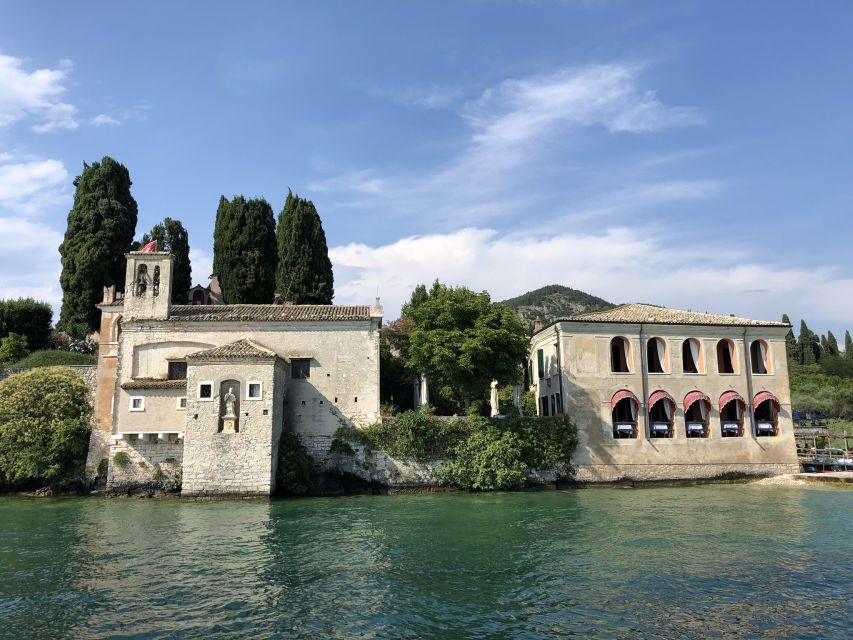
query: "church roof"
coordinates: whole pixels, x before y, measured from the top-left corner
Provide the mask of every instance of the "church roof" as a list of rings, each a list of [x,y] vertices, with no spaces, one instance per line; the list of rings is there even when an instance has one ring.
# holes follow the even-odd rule
[[[252,340],[244,338],[228,344],[192,353],[187,356],[187,361],[211,361],[245,359],[273,359],[278,356],[275,352]]]
[[[647,324],[699,325],[726,326],[789,327],[787,323],[782,322],[755,320],[735,316],[719,315],[690,311],[685,311],[645,304],[631,303],[618,306],[608,310],[581,314],[559,319],[559,321],[596,322],[604,323]]]
[[[228,305],[175,305],[171,306],[170,320],[189,322],[222,321],[260,321],[264,322],[309,321],[334,321],[371,320],[371,308],[367,305],[318,305],[230,304]]]

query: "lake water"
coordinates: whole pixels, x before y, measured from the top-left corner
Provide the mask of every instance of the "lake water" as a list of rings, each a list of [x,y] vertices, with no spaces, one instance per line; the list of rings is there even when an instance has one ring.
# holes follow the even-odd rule
[[[553,638],[557,637],[760,638],[853,638],[853,494],[851,490],[758,485],[707,485],[681,488],[610,488],[480,495],[439,494],[219,502],[84,498],[48,499],[0,498],[0,638]]]

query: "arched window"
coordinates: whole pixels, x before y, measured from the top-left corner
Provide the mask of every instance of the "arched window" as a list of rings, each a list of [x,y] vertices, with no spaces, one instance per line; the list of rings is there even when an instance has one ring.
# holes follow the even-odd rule
[[[705,372],[704,365],[704,361],[701,344],[696,338],[689,338],[682,343],[682,353],[683,373],[697,374]]]
[[[707,438],[709,434],[708,423],[708,418],[711,406],[710,398],[699,391],[692,391],[686,395],[683,403],[685,415],[686,436],[689,438]]]
[[[773,436],[778,436],[778,416],[780,408],[779,400],[771,393],[767,391],[757,393],[753,400],[753,407],[755,419],[756,437]]]
[[[144,295],[147,287],[148,277],[148,270],[146,264],[140,264],[137,268],[137,272],[133,289],[136,296],[140,296]]]
[[[648,369],[649,373],[669,373],[667,343],[661,338],[655,337],[649,339],[647,343],[647,355]]]
[[[675,408],[675,402],[671,395],[665,391],[659,390],[649,395],[650,438],[670,438],[674,437],[673,419]]]
[[[722,339],[717,344],[717,359],[718,373],[723,374],[734,374],[738,372],[737,356],[734,344],[730,339]]]
[[[202,289],[197,289],[193,294],[192,305],[205,305],[205,293]]]
[[[743,436],[743,420],[745,405],[743,398],[736,391],[727,391],[720,396],[719,404],[721,431],[721,437],[739,437]]]
[[[636,396],[631,392],[627,390],[620,390],[612,397],[611,402],[613,432],[614,438],[620,439],[629,438],[636,438],[638,434],[637,427],[637,415],[639,402]]]
[[[770,364],[771,360],[769,346],[765,341],[759,339],[752,342],[750,346],[750,351],[751,371],[755,374],[767,374],[771,373],[771,368]]]
[[[615,337],[610,341],[611,372],[628,373],[632,371],[632,355],[629,341],[623,337]]]
[[[155,265],[154,269],[152,283],[152,292],[154,296],[158,296],[160,291],[159,292],[160,286],[160,267]]]

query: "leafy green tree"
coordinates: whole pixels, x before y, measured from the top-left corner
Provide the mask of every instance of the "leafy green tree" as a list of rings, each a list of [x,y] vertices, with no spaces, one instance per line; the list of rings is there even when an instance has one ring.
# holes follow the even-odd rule
[[[48,483],[82,473],[89,444],[91,408],[85,383],[71,370],[63,368],[44,368],[14,375],[0,383],[0,483]]]
[[[246,199],[242,196],[236,196],[230,201],[221,196],[217,212],[214,232],[213,269],[218,276],[224,299],[228,304],[251,303],[273,303],[275,289],[275,278],[277,259],[274,215],[271,206],[263,199]]]
[[[26,357],[29,353],[28,342],[25,336],[15,333],[11,333],[0,340],[0,362],[7,366],[14,364]]]
[[[21,298],[0,301],[0,337],[13,333],[21,334],[26,337],[29,347],[34,350],[40,349],[45,347],[51,334],[51,327],[53,315],[52,307],[47,302],[38,302],[31,298]]]
[[[805,320],[801,320],[800,332],[797,340],[798,346],[798,363],[805,365],[814,364],[818,361],[820,354],[820,343],[818,337],[807,326]]]
[[[76,188],[73,205],[68,215],[67,227],[63,241],[59,248],[62,267],[60,279],[63,297],[58,328],[71,333],[70,329],[82,326],[94,331],[99,327],[100,313],[96,306],[102,299],[104,286],[115,285],[117,291],[124,291],[125,253],[131,249],[137,221],[137,204],[131,194],[131,181],[126,167],[106,155],[100,163],[84,164],[83,173],[73,181]]]
[[[439,480],[464,488],[481,491],[517,489],[524,485],[526,477],[525,471],[526,466],[522,460],[522,443],[518,435],[510,431],[489,428],[475,433],[455,447],[453,454],[455,458],[438,469]]]
[[[828,331],[826,338],[826,344],[824,348],[824,355],[832,357],[839,355],[839,348],[837,340],[832,331]]]
[[[793,330],[789,330],[785,337],[786,354],[789,361],[798,361],[798,351],[797,342],[793,332]],[[783,314],[782,321],[790,325],[791,323],[787,314]]]
[[[150,232],[143,235],[139,245],[143,246],[153,241],[157,242],[158,251],[170,251],[174,257],[172,280],[172,290],[171,301],[176,304],[187,304],[189,290],[192,286],[191,274],[190,249],[187,232],[180,220],[167,217],[162,222],[155,225]]]
[[[844,356],[849,359],[853,359],[853,339],[848,329],[845,333],[845,351]]]
[[[278,255],[278,267],[276,275],[276,292],[286,300],[295,304],[331,304],[334,294],[334,283],[332,266],[328,253],[326,238],[320,217],[312,201],[301,198],[289,191],[283,208],[279,216],[276,236]]]
[[[494,378],[501,384],[510,384],[518,380],[521,374],[520,364],[527,355],[528,343],[523,323],[508,307],[491,303],[488,292],[476,293],[466,288],[451,288],[436,283],[430,292],[427,301],[408,311],[413,323],[406,362],[409,370],[426,374],[433,388],[446,387],[452,390],[459,408],[467,408],[471,400],[481,396]]]

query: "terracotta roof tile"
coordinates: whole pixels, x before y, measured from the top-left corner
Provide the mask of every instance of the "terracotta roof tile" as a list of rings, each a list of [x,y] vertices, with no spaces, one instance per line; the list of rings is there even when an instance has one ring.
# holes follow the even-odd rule
[[[121,384],[121,388],[127,390],[152,389],[186,389],[186,380],[172,380],[156,378],[135,378]]]
[[[367,305],[290,305],[234,304],[232,305],[173,305],[171,309],[170,320],[190,322],[221,321],[260,321],[264,322],[287,321],[334,321],[367,320],[371,319],[371,307]]]
[[[561,319],[558,321],[598,322],[605,323],[699,325],[706,325],[786,327],[791,325],[781,322],[755,320],[734,316],[718,315],[706,313],[671,309],[652,305],[635,303],[621,305],[611,309],[603,311],[580,314]]]
[[[277,358],[277,353],[256,342],[244,338],[228,344],[196,352],[188,355],[186,360],[191,361],[232,360],[237,359],[262,359],[267,360]]]

